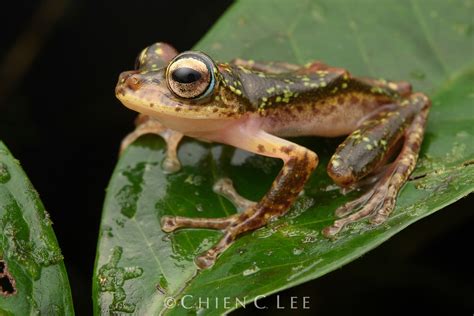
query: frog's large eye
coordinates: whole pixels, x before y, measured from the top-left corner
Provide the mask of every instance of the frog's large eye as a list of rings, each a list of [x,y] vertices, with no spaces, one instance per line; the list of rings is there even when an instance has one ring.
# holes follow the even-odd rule
[[[171,91],[179,97],[187,99],[200,99],[209,95],[213,91],[215,83],[214,75],[213,71],[214,65],[211,59],[205,54],[198,52],[184,52],[171,61],[167,68],[166,75],[168,85]]]

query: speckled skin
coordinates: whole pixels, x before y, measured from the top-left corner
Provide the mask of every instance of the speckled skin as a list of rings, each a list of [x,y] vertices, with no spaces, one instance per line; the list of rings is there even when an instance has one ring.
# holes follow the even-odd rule
[[[301,191],[318,162],[318,157],[314,152],[280,137],[311,135],[332,137],[350,135],[338,148],[327,166],[328,173],[337,184],[343,187],[354,187],[362,179],[378,170],[383,170],[373,188],[356,200],[341,207],[335,212],[342,217],[322,232],[327,236],[332,236],[348,223],[370,216],[375,224],[383,222],[394,208],[396,196],[415,166],[431,101],[422,93],[412,93],[409,83],[351,77],[345,69],[330,67],[318,61],[302,66],[284,63],[259,63],[237,59],[227,63],[213,63],[211,67],[216,83],[210,94],[198,100],[180,98],[168,88],[166,66],[178,54],[170,45],[158,43],[144,49],[137,59],[137,70],[122,73],[116,88],[116,95],[126,106],[141,113],[143,123],[124,141],[123,148],[143,133],[157,133],[170,140],[168,158],[177,160],[176,153],[177,144],[183,135],[224,143],[258,154],[283,159],[284,165],[267,194],[259,202],[247,204],[247,209],[241,213],[224,218],[190,218],[166,216],[162,218],[162,229],[169,232],[182,227],[202,227],[224,230],[224,236],[219,243],[198,257],[195,262],[202,269],[212,265],[220,254],[242,233],[262,227],[272,218],[284,214]],[[381,168],[400,146],[402,148],[395,161],[385,168]]]

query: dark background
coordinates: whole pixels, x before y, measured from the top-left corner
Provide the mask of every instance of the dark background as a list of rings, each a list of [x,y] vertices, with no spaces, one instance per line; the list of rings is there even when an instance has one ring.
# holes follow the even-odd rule
[[[230,0],[196,1],[93,1],[32,0],[2,3],[0,10],[0,137],[19,160],[39,193],[54,223],[54,228],[64,255],[77,315],[91,315],[91,281],[100,216],[105,190],[117,158],[117,150],[122,137],[131,130],[135,114],[123,107],[114,97],[114,88],[119,72],[132,68],[135,57],[142,48],[156,41],[170,42],[180,51],[191,48],[205,33],[230,4]],[[413,225],[362,258],[324,277],[280,293],[280,304],[286,310],[263,310],[261,314],[290,313],[290,296],[298,296],[300,309],[293,314],[304,314],[301,302],[303,296],[309,296],[311,310],[305,314],[322,315],[403,314],[418,308],[425,314],[472,314],[474,310],[474,279],[472,253],[473,200],[470,196]],[[276,295],[266,299],[261,305],[276,306]],[[241,315],[258,310],[249,308],[234,313]]]

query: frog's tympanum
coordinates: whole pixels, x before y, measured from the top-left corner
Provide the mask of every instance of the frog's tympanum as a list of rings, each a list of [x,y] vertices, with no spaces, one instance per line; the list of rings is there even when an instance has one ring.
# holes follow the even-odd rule
[[[364,180],[369,178],[375,181],[370,189],[353,201],[347,203],[335,211],[339,219],[323,230],[325,236],[335,236],[345,224],[369,217],[374,224],[383,223],[394,209],[396,196],[415,167],[431,102],[425,94],[412,92],[409,83],[354,77],[346,70],[315,62],[302,66],[278,62],[258,62],[236,59],[228,63],[218,63],[202,52],[188,51],[178,54],[175,49],[165,43],[157,43],[144,49],[137,58],[135,70],[122,73],[116,87],[116,96],[126,106],[140,113],[135,131],[128,135],[122,143],[122,149],[144,133],[154,133],[163,136],[168,145],[164,167],[167,172],[179,171],[180,165],[176,152],[178,143],[184,135],[207,141],[223,143],[260,155],[282,159],[284,165],[266,194],[255,204],[240,197],[223,183],[218,187],[244,209],[241,213],[222,218],[193,218],[174,216],[164,216],[161,221],[162,229],[167,233],[185,227],[219,229],[225,234],[218,243],[195,259],[200,268],[210,267],[219,255],[240,235],[266,225],[271,219],[285,214],[301,191],[318,163],[317,153],[284,138],[311,135],[325,137],[348,136],[338,147],[327,167],[327,172],[336,184],[343,188],[354,188]]]

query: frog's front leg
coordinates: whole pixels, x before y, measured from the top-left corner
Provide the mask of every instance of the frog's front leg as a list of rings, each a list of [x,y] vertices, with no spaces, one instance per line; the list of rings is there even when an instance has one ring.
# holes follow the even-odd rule
[[[379,169],[387,160],[398,146],[399,142],[403,141],[402,148],[394,162],[384,169],[382,175],[370,190],[357,199],[347,203],[336,210],[336,215],[343,218],[335,221],[333,225],[324,229],[323,233],[327,236],[335,236],[346,224],[371,216],[371,223],[379,224],[385,221],[395,207],[395,201],[399,191],[408,178],[415,166],[423,137],[425,125],[430,105],[429,99],[421,93],[412,95],[397,105],[386,106],[386,110],[377,113],[363,122],[360,128],[352,133],[338,148],[328,165],[328,172],[335,182],[344,187],[355,184],[365,176]]]
[[[224,235],[221,240],[213,247],[196,258],[197,265],[201,268],[207,268],[214,263],[218,255],[228,248],[237,237],[245,232],[254,230],[267,224],[270,219],[283,215],[289,208],[302,189],[310,175],[317,165],[319,159],[315,153],[303,147],[272,135],[260,130],[254,130],[242,128],[227,130],[220,141],[258,154],[283,159],[284,165],[266,195],[257,203],[251,206],[241,213],[222,218],[195,218],[164,216],[161,221],[163,231],[170,232],[180,228],[185,227],[223,229]]]
[[[181,139],[182,139],[183,135],[182,133],[166,128],[158,121],[144,114],[139,114],[136,119],[135,122],[136,127],[134,131],[128,134],[122,141],[120,148],[120,152],[121,152],[142,135],[149,134],[156,134],[161,136],[165,141],[167,146],[165,156],[163,163],[163,170],[168,173],[180,171],[181,165],[177,155],[177,148]]]

